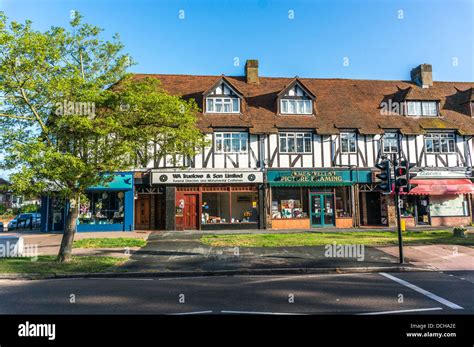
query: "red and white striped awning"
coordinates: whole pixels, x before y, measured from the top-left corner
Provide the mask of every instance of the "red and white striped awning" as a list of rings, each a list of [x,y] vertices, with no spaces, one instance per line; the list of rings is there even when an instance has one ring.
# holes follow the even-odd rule
[[[407,194],[414,195],[444,195],[453,194],[457,195],[462,194],[474,194],[474,184],[468,179],[413,179],[410,181],[412,185],[417,185]]]

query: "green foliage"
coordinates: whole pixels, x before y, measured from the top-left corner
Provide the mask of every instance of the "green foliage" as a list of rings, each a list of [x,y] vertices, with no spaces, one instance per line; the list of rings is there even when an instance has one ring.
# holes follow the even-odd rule
[[[55,27],[43,32],[34,30],[30,21],[24,23],[8,22],[6,16],[0,11],[0,151],[7,153],[1,167],[16,171],[10,176],[11,188],[16,194],[37,195],[47,191],[54,191],[66,199],[78,199],[88,187],[106,183],[106,177],[100,173],[128,170],[138,165],[142,165],[154,155],[161,156],[165,153],[175,155],[178,161],[181,155],[192,156],[204,143],[201,134],[195,125],[198,108],[194,102],[171,96],[161,89],[157,80],[147,78],[136,82],[125,71],[134,61],[126,54],[122,53],[123,46],[116,34],[110,42],[100,39],[102,29],[82,22],[82,17],[78,12],[71,22],[71,30]],[[156,153],[150,150],[152,143],[161,145]]]
[[[20,210],[20,213],[34,213],[39,212],[40,206],[41,205],[33,204],[25,204],[27,205],[23,205],[19,210]]]

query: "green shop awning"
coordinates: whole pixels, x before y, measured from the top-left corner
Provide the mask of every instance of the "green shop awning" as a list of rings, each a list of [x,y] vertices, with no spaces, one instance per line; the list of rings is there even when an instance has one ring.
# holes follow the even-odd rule
[[[343,186],[348,186],[360,183],[371,183],[371,170],[359,170],[341,169],[335,170],[331,169],[317,170],[302,169],[298,170],[269,170],[267,173],[267,181],[271,187],[313,187],[322,186],[326,187]]]
[[[322,186],[326,187],[343,186],[350,186],[354,183],[350,182],[269,182],[269,185],[273,187],[305,187]]]

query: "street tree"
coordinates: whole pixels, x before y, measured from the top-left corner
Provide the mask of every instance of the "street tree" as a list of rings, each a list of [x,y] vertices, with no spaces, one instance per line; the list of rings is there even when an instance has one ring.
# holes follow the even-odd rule
[[[54,27],[42,32],[33,29],[32,22],[18,23],[7,19],[5,13],[0,12],[0,150],[5,154],[0,167],[13,173],[10,175],[11,187],[17,194],[35,195],[54,194],[65,201],[67,208],[64,232],[58,256],[58,262],[70,261],[81,201],[89,187],[106,184],[111,178],[113,172],[129,170],[143,165],[154,156],[166,155],[176,161],[182,156],[192,156],[206,143],[196,125],[196,115],[198,108],[195,102],[167,94],[155,78],[136,79],[126,71],[134,63],[129,55],[123,52],[124,46],[116,34],[109,40],[102,39],[103,29],[84,23],[80,14],[73,11],[69,28]]]

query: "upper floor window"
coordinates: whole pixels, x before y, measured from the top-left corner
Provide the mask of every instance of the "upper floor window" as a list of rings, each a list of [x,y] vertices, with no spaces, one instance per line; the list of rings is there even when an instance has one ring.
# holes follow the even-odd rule
[[[434,133],[430,134],[425,134],[425,145],[427,153],[455,153],[455,138],[454,134],[446,133]]]
[[[280,105],[280,109],[282,114],[312,114],[312,101],[310,100],[292,99],[281,99]]]
[[[248,134],[245,132],[219,132],[215,134],[215,145],[216,153],[246,153],[248,146]]]
[[[206,112],[211,113],[240,113],[240,98],[226,98],[208,97],[206,100]]]
[[[242,96],[223,76],[208,90],[204,93],[205,97],[206,109],[206,113],[240,113],[241,105],[241,100]]]
[[[300,114],[309,115],[313,114],[313,103],[314,95],[297,80],[294,80],[286,89],[282,90],[279,94],[279,114]]]
[[[438,114],[438,103],[435,101],[408,101],[407,104],[407,114],[413,116],[437,116]]]
[[[396,133],[385,133],[382,140],[383,144],[383,152],[386,153],[398,153],[398,134]]]
[[[280,153],[312,153],[312,133],[289,132],[279,133],[280,149],[279,147]]]
[[[356,153],[356,147],[357,149],[356,142],[356,134],[352,132],[347,132],[349,133],[341,133],[341,153],[346,153],[344,154],[352,153]]]

